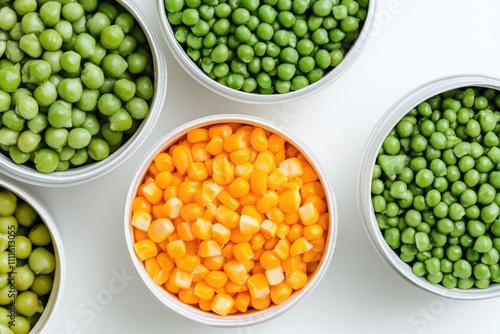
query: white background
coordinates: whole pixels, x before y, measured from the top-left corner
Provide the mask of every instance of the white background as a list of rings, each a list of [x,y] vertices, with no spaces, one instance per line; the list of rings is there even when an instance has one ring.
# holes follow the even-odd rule
[[[130,0],[141,10],[158,40],[168,64],[168,86],[165,106],[154,131],[138,152],[112,173],[84,185],[62,188],[46,188],[17,183],[30,192],[46,206],[55,219],[63,239],[68,267],[66,284],[62,301],[47,332],[56,334],[83,333],[261,333],[454,333],[498,333],[498,317],[499,299],[469,302],[446,300],[414,287],[392,272],[375,252],[365,233],[357,207],[356,182],[359,164],[367,138],[378,120],[394,102],[409,91],[425,82],[445,76],[463,73],[476,73],[500,78],[500,19],[500,2],[492,0],[378,0],[373,34],[359,57],[344,75],[328,87],[314,95],[296,102],[269,106],[255,106],[228,100],[205,89],[180,68],[168,49],[161,33],[156,0]],[[331,265],[317,289],[303,301],[286,313],[261,325],[235,329],[210,328],[195,324],[170,312],[153,299],[135,274],[126,253],[122,228],[124,199],[134,170],[151,146],[168,132],[186,122],[200,117],[220,113],[236,113],[249,114],[276,121],[290,129],[313,151],[327,172],[337,198],[339,223],[338,240]]]

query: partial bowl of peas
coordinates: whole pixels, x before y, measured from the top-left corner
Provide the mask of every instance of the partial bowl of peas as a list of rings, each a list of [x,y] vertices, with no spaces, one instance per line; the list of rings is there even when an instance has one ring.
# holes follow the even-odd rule
[[[367,233],[376,249],[389,265],[406,280],[423,289],[445,297],[467,300],[490,298],[500,295],[500,215],[500,121],[500,81],[494,78],[476,75],[459,75],[444,78],[425,84],[406,95],[391,107],[378,123],[369,138],[361,166],[358,182],[358,203]]]
[[[7,334],[20,333],[27,334],[42,333],[50,322],[60,303],[65,282],[66,275],[65,271],[66,265],[62,242],[57,227],[49,212],[33,196],[13,183],[0,179],[0,319],[0,332]]]
[[[105,174],[117,167],[136,151],[157,121],[165,95],[166,85],[166,61],[160,54],[157,41],[144,18],[134,5],[123,1],[80,0],[76,1],[60,0],[54,1],[11,0],[2,2],[0,13],[0,170],[14,178],[33,184],[55,186],[63,186],[85,182]]]
[[[168,134],[153,147],[136,171],[127,194],[124,213],[124,228],[127,251],[138,275],[150,293],[164,306],[180,316],[200,324],[212,326],[237,327],[267,321],[290,309],[315,289],[327,270],[333,254],[337,233],[337,210],[334,196],[325,173],[309,149],[284,128],[266,120],[244,115],[214,115],[189,122]]]
[[[202,1],[198,0],[157,0],[164,35],[173,54],[182,67],[197,81],[212,91],[232,100],[255,104],[284,102],[306,97],[326,87],[342,75],[360,54],[368,37],[374,14],[375,1],[363,0],[261,0]]]

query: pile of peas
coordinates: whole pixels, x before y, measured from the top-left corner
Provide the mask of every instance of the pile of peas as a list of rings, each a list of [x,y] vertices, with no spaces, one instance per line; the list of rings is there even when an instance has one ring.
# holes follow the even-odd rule
[[[369,0],[262,0],[182,0],[164,0],[167,17],[174,30],[176,40],[183,45],[189,57],[211,78],[233,89],[263,94],[284,93],[298,90],[318,81],[328,72],[343,61],[344,56],[358,36],[363,23],[366,19]]]
[[[0,187],[0,334],[22,334],[29,333],[40,317],[49,298],[53,285],[56,261],[50,232],[35,210],[27,203],[8,190]]]
[[[153,95],[152,59],[148,43],[144,33],[131,14],[114,1],[84,0],[59,0],[55,1],[33,0],[0,0],[0,149],[17,164],[33,165],[39,172],[49,173],[83,165],[95,161],[103,160],[130,138],[149,112],[149,101]]]
[[[396,252],[402,260],[410,265],[415,275],[426,278],[430,283],[439,284],[447,288],[468,289],[474,287],[485,290],[491,283],[500,283],[499,253],[500,249],[500,111],[500,95],[493,89],[466,87],[437,95],[420,104],[401,119],[384,140],[374,167],[371,188],[373,206],[378,224],[388,245]]]

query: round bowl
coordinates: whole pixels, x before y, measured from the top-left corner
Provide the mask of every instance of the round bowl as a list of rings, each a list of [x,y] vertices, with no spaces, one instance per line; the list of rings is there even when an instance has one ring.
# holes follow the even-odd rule
[[[326,174],[312,154],[295,136],[280,126],[266,120],[244,115],[215,115],[198,119],[187,123],[166,135],[151,149],[135,172],[126,198],[124,216],[124,228],[127,251],[136,272],[147,289],[160,303],[175,313],[196,323],[213,326],[236,327],[259,323],[270,319],[288,310],[314,290],[327,270],[333,254],[337,235],[337,209],[333,192],[329,184]],[[299,290],[295,291],[288,299],[278,305],[273,305],[263,310],[250,310],[244,313],[232,314],[222,316],[212,312],[203,311],[196,306],[183,303],[178,297],[170,293],[164,288],[154,283],[146,271],[144,264],[137,255],[134,249],[134,232],[131,224],[132,214],[132,201],[137,194],[138,188],[155,156],[185,136],[189,130],[212,125],[231,122],[256,126],[280,135],[299,150],[314,168],[319,180],[323,186],[329,217],[328,221],[329,227],[325,232],[326,238],[323,255],[314,272],[309,276],[307,284]]]
[[[32,196],[27,192],[18,186],[5,180],[0,179],[0,188],[7,190],[16,195],[19,201],[24,201],[34,209],[38,215],[40,220],[46,225],[50,233],[52,239],[52,243],[56,264],[53,279],[53,285],[49,297],[44,306],[44,310],[36,323],[31,329],[29,333],[45,333],[57,310],[61,301],[63,294],[66,277],[66,259],[62,242],[58,229],[53,219],[48,211]]]
[[[289,102],[309,96],[327,87],[344,74],[355,61],[362,51],[370,35],[374,20],[375,10],[377,0],[371,0],[368,7],[367,16],[359,35],[349,50],[344,56],[344,60],[337,66],[327,72],[320,80],[301,89],[281,94],[278,93],[266,95],[255,93],[248,93],[230,88],[212,79],[187,55],[186,51],[183,47],[176,39],[172,27],[167,18],[164,0],[157,0],[158,11],[162,25],[162,31],[169,47],[175,58],[185,71],[199,83],[210,90],[226,98],[241,102],[253,104],[267,104]]]
[[[137,6],[129,1],[117,0],[128,12],[132,14],[136,21],[141,27],[148,42],[150,47],[154,68],[154,94],[149,103],[150,106],[148,114],[134,134],[124,143],[104,160],[92,162],[88,164],[76,167],[71,167],[64,171],[57,171],[45,174],[37,171],[34,166],[24,164],[20,165],[14,163],[10,157],[4,153],[0,153],[0,171],[15,179],[32,184],[44,186],[67,186],[74,185],[86,182],[107,174],[119,166],[135,153],[142,143],[144,142],[156,123],[160,115],[166,94],[167,76],[166,60],[161,53],[158,41],[145,17],[137,7]]]
[[[467,74],[446,77],[429,82],[411,91],[400,99],[386,112],[375,126],[368,139],[361,163],[357,182],[358,206],[366,232],[372,244],[383,260],[401,277],[408,282],[422,289],[444,297],[462,300],[476,300],[500,296],[500,284],[493,283],[484,289],[473,287],[469,289],[446,288],[440,284],[432,284],[424,277],[419,277],[414,274],[411,266],[401,260],[397,253],[388,245],[384,238],[384,234],[379,227],[375,216],[371,193],[371,186],[372,174],[377,157],[382,144],[389,133],[404,116],[419,104],[436,95],[455,89],[470,87],[487,88],[500,90],[500,80],[484,76]]]

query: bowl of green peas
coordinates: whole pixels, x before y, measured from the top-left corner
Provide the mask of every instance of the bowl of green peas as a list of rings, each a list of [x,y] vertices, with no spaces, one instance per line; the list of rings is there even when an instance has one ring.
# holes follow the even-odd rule
[[[292,101],[309,95],[326,87],[343,74],[359,55],[368,36],[373,19],[375,1],[363,0],[231,0],[227,1],[211,0],[157,0],[164,35],[173,54],[182,67],[197,81],[214,92],[233,100],[256,104]]]
[[[392,106],[377,124],[369,138],[361,164],[358,182],[358,204],[369,238],[382,257],[398,274],[411,283],[423,289],[445,297],[467,300],[490,298],[500,295],[500,162],[500,81],[494,78],[476,75],[458,75],[435,80],[416,89],[405,96]]]
[[[54,186],[64,186],[88,181],[111,171],[133,154],[150,132],[158,118],[166,92],[166,62],[159,52],[156,39],[144,18],[134,5],[123,1],[79,0],[38,1],[34,0],[1,1],[0,13],[0,171],[14,178],[34,184]]]
[[[65,281],[65,258],[61,239],[56,226],[48,211],[30,194],[13,183],[0,179],[0,333],[13,334],[41,333],[51,320],[60,302]]]

